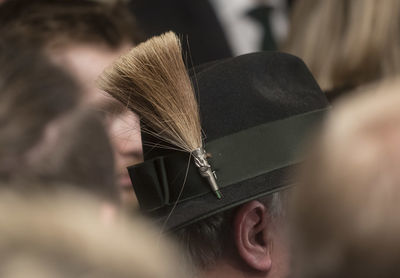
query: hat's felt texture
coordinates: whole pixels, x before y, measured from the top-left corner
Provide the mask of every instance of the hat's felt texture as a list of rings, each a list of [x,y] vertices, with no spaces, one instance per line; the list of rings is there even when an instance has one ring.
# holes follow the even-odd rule
[[[302,61],[294,56],[277,52],[264,52],[245,55],[225,60],[220,63],[216,63],[196,73],[202,126],[209,141],[242,130],[261,124],[274,121],[317,109],[323,108],[328,105],[325,97],[311,74]]]
[[[244,55],[207,64],[194,69],[191,76],[200,107],[201,124],[204,131],[206,143],[259,125],[284,119],[300,114],[329,107],[328,101],[304,63],[297,57],[287,54],[276,52],[261,52]],[[177,204],[171,214],[172,206],[167,206],[152,213],[155,217],[164,224],[167,229],[176,229],[242,203],[276,191],[286,187],[290,184],[287,178],[287,172],[291,167],[285,167],[229,186],[220,190],[224,196],[222,200],[218,200],[212,192]],[[143,146],[145,160],[164,155],[170,151]],[[148,136],[143,136],[143,141],[149,141]],[[132,175],[132,181],[135,189],[135,177]],[[141,197],[146,195],[138,194],[139,203]]]

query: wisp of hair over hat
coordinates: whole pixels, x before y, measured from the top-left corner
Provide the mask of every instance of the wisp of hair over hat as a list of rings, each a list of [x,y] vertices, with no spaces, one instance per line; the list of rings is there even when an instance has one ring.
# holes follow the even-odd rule
[[[109,68],[105,70],[98,80],[98,85],[102,89],[121,102],[141,117],[142,124],[142,131],[150,134],[171,146],[190,153],[195,150],[202,147],[202,135],[200,121],[199,110],[194,91],[182,57],[182,49],[178,37],[172,32],[168,32],[138,45],[129,52],[121,57]]]

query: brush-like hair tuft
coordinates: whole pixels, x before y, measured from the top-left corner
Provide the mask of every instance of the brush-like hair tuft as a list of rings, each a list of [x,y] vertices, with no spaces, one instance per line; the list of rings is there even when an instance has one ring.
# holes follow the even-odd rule
[[[202,137],[198,105],[190,79],[182,57],[182,49],[178,37],[172,32],[168,32],[138,45],[129,52],[121,57],[109,68],[105,70],[98,80],[99,87],[121,102],[140,116],[142,123],[142,132],[148,132],[159,139],[184,151],[191,152],[196,149],[202,147]]]

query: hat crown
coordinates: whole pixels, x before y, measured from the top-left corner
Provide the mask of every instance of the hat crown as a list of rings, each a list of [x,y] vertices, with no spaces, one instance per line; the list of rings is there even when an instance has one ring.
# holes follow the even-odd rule
[[[244,55],[203,66],[192,77],[198,98],[202,127],[206,136],[206,142],[225,136],[262,124],[279,120],[310,111],[321,109],[328,106],[326,98],[303,61],[296,57],[288,54],[276,52],[262,52]]]

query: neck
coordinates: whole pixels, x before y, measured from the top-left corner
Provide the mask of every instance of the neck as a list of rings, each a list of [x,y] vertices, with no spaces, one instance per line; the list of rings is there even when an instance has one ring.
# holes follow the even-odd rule
[[[267,273],[259,272],[255,272],[248,269],[239,262],[219,261],[216,265],[209,269],[203,270],[199,272],[196,278],[264,278],[269,277]]]
[[[242,278],[246,277],[243,273],[234,266],[230,264],[224,263],[219,263],[215,267],[200,272],[199,278]]]

